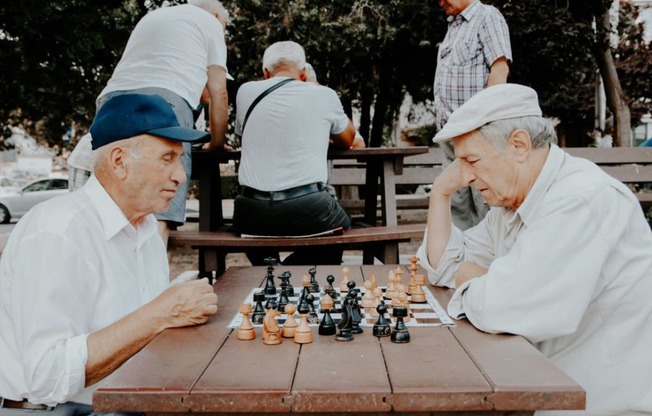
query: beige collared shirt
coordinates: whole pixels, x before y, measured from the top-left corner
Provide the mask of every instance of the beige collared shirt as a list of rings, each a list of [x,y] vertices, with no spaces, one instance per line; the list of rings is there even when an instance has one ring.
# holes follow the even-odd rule
[[[471,261],[489,269],[487,274],[469,281],[457,288],[448,306],[448,313],[455,319],[467,318],[476,327],[489,333],[512,333],[524,336],[587,391],[587,414],[630,415],[652,412],[652,301],[652,234],[636,198],[626,186],[606,174],[591,162],[570,156],[553,144],[542,172],[521,207],[516,212],[494,207],[479,225],[464,232],[454,229],[439,266],[433,269],[426,261],[426,240],[417,252],[432,284],[453,287],[455,272],[460,261]]]

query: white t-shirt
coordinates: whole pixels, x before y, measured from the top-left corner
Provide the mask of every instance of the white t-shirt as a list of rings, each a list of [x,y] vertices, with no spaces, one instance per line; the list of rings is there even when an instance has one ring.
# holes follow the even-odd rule
[[[243,135],[242,126],[245,115],[251,104],[264,90],[288,77],[273,77],[266,80],[245,83],[238,90],[236,101],[237,107],[236,134],[242,136],[241,161],[239,172],[239,184],[263,191],[277,191],[317,182],[327,183],[328,178],[327,157],[330,135],[342,133],[347,127],[349,120],[335,91],[327,87],[300,81],[292,81],[275,90],[262,99],[253,110],[248,120]]]
[[[99,96],[115,91],[154,87],[168,89],[185,99],[191,107],[196,108],[199,104],[200,97],[207,80],[207,67],[214,65],[220,66],[226,69],[227,53],[222,25],[215,16],[197,6],[185,4],[176,6],[159,8],[145,15],[136,26],[131,35],[121,58],[106,86]]]
[[[156,218],[149,214],[138,227],[133,227],[96,178],[92,176],[80,190],[40,203],[21,219],[13,231],[0,260],[0,397],[15,400],[26,398],[33,403],[55,404],[70,401],[90,404],[92,393],[97,385],[84,388],[87,356],[87,336],[115,322],[156,297],[169,286],[169,271],[166,250],[158,232]]]
[[[454,288],[454,275],[460,261],[469,261],[489,269],[485,275],[470,280],[457,288],[448,306],[448,313],[455,318],[467,317],[474,326],[489,333],[510,333],[522,335],[587,391],[587,410],[577,414],[606,415],[632,415],[652,412],[652,301],[652,234],[636,198],[627,187],[587,160],[572,157],[553,144],[546,164],[523,203],[516,212],[502,208],[493,208],[479,225],[463,232],[455,227],[438,267],[434,270],[427,262],[425,239],[417,254],[432,284]]]

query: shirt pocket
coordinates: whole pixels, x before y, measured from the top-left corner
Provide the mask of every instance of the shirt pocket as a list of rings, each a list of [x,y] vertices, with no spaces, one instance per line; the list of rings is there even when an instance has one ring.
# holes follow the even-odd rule
[[[477,64],[478,58],[479,56],[481,60],[482,54],[481,45],[477,39],[465,39],[461,39],[455,42],[451,47],[451,61],[453,66],[468,66]]]

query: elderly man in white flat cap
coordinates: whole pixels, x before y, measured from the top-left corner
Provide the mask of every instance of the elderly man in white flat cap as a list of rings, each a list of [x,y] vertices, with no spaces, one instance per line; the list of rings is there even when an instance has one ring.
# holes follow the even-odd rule
[[[543,118],[535,90],[517,84],[500,84],[481,91],[454,112],[446,126],[433,138],[437,142],[453,140],[456,159],[434,182],[431,191],[427,230],[418,254],[432,284],[456,289],[447,310],[456,319],[466,318],[479,329],[491,333],[511,333],[523,336],[583,387],[587,393],[586,415],[636,415],[652,413],[652,301],[652,233],[637,200],[630,190],[589,161],[571,156],[557,146],[555,133],[549,120]],[[463,186],[471,186],[482,194],[492,209],[479,225],[463,232],[451,224],[450,195]]]

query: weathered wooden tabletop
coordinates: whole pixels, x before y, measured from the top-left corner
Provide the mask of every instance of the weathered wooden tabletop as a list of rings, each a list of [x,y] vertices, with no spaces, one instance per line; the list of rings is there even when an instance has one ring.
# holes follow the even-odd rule
[[[410,327],[411,342],[396,345],[387,338],[375,338],[368,327],[351,342],[342,343],[329,336],[319,336],[314,328],[314,342],[300,345],[287,338],[279,345],[263,345],[261,328],[256,328],[256,340],[240,342],[229,325],[240,305],[252,288],[264,285],[265,267],[237,267],[228,269],[215,284],[219,308],[217,315],[204,325],[165,331],[106,380],[94,396],[94,410],[104,412],[118,411],[158,413],[181,412],[231,413],[383,413],[388,412],[478,414],[530,413],[543,409],[584,409],[586,392],[520,336],[482,334],[463,319],[454,327]],[[397,265],[369,266],[350,266],[350,278],[360,285],[373,271],[380,285],[385,285],[388,272]],[[317,266],[317,280],[323,285],[328,274],[336,276],[336,286],[343,279],[340,266]],[[292,282],[296,287],[309,266],[276,266],[275,275],[287,270],[292,271]],[[450,296],[450,291],[427,286],[444,307]]]

